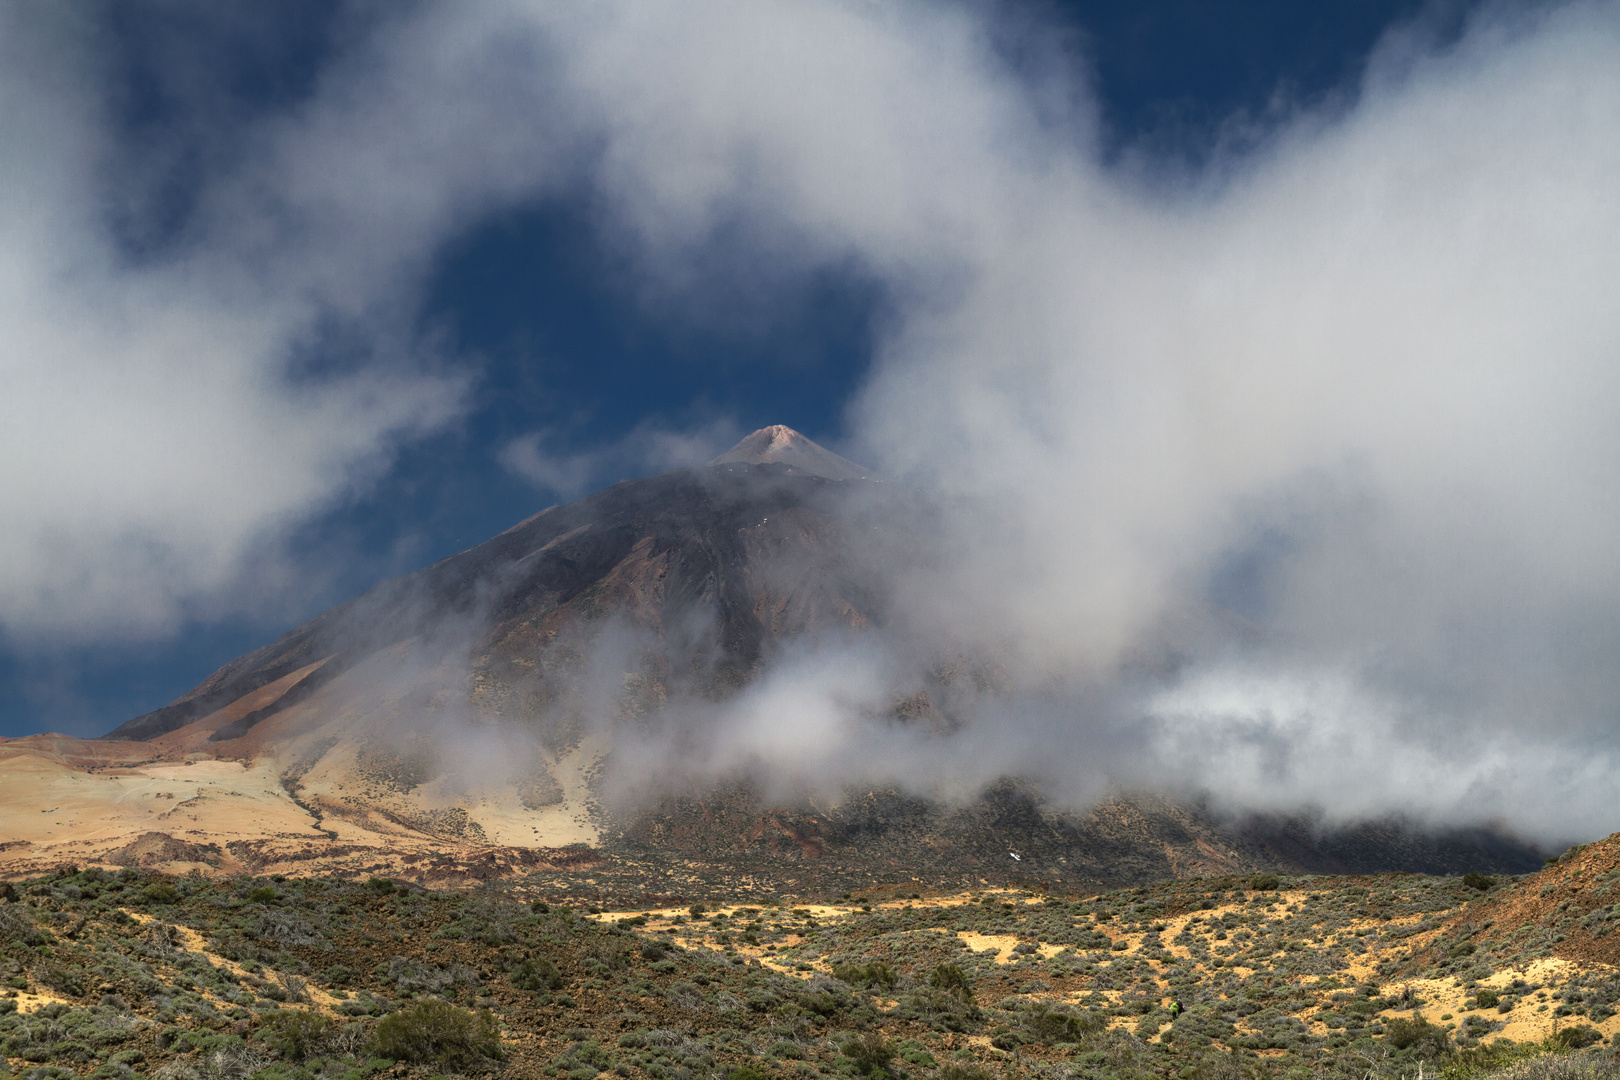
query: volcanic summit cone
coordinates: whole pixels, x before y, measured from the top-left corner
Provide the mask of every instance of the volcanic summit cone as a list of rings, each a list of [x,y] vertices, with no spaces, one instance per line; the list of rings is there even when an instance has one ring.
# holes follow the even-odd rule
[[[794,430],[782,425],[773,425],[754,432],[725,453],[715,458],[709,465],[738,464],[780,464],[788,467],[791,472],[837,480],[864,480],[873,478],[869,470],[828,450]]]

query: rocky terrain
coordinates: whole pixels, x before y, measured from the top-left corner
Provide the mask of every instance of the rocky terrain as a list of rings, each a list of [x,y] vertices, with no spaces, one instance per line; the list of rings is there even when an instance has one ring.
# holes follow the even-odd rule
[[[663,903],[614,907],[510,877],[456,893],[385,879],[172,876],[135,868],[64,870],[0,889],[0,1077],[278,1078],[493,1075],[666,1080],[864,1077],[876,1080],[986,1080],[993,1077],[1233,1080],[1503,1076],[1608,1080],[1619,1074],[1620,990],[1613,931],[1620,915],[1620,833],[1520,878],[1269,874],[1191,878],[1105,893],[1001,887],[936,892],[890,878],[838,896],[754,889],[742,900],[714,893],[665,897]]]

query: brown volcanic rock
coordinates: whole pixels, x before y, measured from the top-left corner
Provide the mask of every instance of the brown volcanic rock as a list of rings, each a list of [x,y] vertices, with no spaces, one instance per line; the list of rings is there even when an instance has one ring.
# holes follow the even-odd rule
[[[1531,872],[1542,864],[1541,854],[1536,848],[1506,835],[1481,828],[1427,828],[1395,818],[1360,822],[1329,828],[1307,818],[1267,815],[1249,817],[1234,828],[1273,866],[1324,874],[1365,874],[1385,872],[1421,873],[1456,876],[1472,872],[1521,874]]]
[[[1620,832],[1598,841],[1571,849],[1539,871],[1507,886],[1494,889],[1451,917],[1433,947],[1417,959],[1419,964],[1443,961],[1451,951],[1465,944],[1508,961],[1541,949],[1568,961],[1620,966]]]
[[[148,869],[162,869],[173,863],[205,863],[216,867],[220,865],[218,845],[190,843],[178,840],[166,832],[146,832],[130,842],[103,855],[104,861],[120,866]]]
[[[1036,789],[1006,780],[965,805],[947,806],[895,791],[864,791],[834,803],[790,807],[765,804],[749,789],[737,787],[671,799],[623,824],[621,838],[607,846],[629,858],[648,860],[674,855],[691,861],[710,876],[743,876],[792,871],[800,881],[827,892],[861,887],[899,875],[940,885],[1031,884],[1068,891],[1134,885],[1176,878],[1247,875],[1257,871],[1365,873],[1391,869],[1444,874],[1458,863],[1475,870],[1522,871],[1540,861],[1534,851],[1499,839],[1488,845],[1471,833],[1429,835],[1389,822],[1332,831],[1289,819],[1226,821],[1202,807],[1144,793],[1118,794],[1081,813],[1049,806]]]

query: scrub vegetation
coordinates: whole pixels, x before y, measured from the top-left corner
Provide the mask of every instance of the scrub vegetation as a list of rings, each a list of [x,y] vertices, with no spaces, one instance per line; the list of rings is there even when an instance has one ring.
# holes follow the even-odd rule
[[[0,910],[0,1077],[278,1078],[489,1075],[666,1080],[866,1077],[872,1080],[1136,1080],[1372,1080],[1416,1077],[1572,1080],[1615,1078],[1620,980],[1607,962],[1560,958],[1559,918],[1603,946],[1620,870],[1555,864],[1533,879],[1266,875],[1178,881],[1094,895],[1060,896],[1019,889],[926,895],[893,885],[832,897],[785,897],[733,906],[710,897],[611,911],[504,880],[471,892],[435,892],[386,879],[175,878],[133,869],[69,871],[4,887]],[[1512,926],[1505,914],[1533,898],[1551,913]],[[1571,879],[1589,902],[1557,907]]]

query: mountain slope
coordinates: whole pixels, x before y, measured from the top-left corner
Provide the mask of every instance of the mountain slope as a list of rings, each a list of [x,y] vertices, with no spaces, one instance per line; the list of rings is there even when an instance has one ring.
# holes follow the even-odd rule
[[[1480,897],[1450,919],[1430,950],[1417,958],[1419,962],[1449,968],[1492,963],[1506,956],[1536,959],[1547,957],[1620,968],[1620,832],[1595,842],[1577,846],[1550,860],[1538,873],[1505,886],[1475,880],[1481,891]]]
[[[871,625],[884,617],[884,586],[880,566],[889,545],[906,543],[903,530],[890,523],[913,508],[871,480],[833,480],[787,463],[727,462],[620,484],[567,506],[549,508],[486,542],[408,576],[389,581],[296,627],[274,643],[233,661],[176,702],[123,724],[105,738],[146,740],[176,730],[316,663],[279,698],[242,718],[231,732],[238,735],[277,709],[293,705],[365,659],[407,641],[432,639],[460,629],[464,645],[487,645],[496,658],[530,657],[546,648],[565,626],[615,617],[654,631],[667,646],[680,646],[696,676],[683,681],[710,693],[743,683],[776,640],[822,627]],[[812,451],[842,461],[797,435]]]

